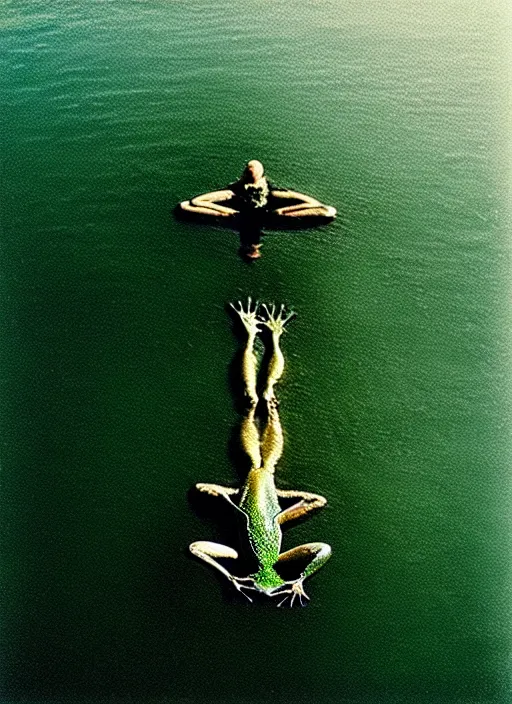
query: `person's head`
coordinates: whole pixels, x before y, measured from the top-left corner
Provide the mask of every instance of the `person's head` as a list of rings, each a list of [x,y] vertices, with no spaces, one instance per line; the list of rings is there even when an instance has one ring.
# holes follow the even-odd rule
[[[243,181],[247,183],[255,183],[263,177],[264,173],[264,168],[261,162],[257,160],[250,160],[246,165],[242,177]]]

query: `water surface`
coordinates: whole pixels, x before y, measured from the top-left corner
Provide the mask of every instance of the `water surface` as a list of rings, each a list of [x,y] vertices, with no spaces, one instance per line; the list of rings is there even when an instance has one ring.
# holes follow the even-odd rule
[[[114,2],[4,1],[2,32],[3,117],[2,346],[2,701],[148,700],[237,702],[302,701],[506,702],[510,694],[510,267],[507,222],[508,147],[504,104],[510,71],[506,48],[506,3],[319,0],[312,2]],[[255,607],[231,597],[211,571],[189,558],[186,546],[195,539],[219,539],[219,525],[190,505],[186,493],[196,481],[236,484],[240,475],[230,461],[230,442],[238,421],[227,370],[238,346],[224,305],[247,295],[292,306],[299,314],[283,341],[288,367],[279,394],[287,444],[278,477],[281,486],[326,494],[330,505],[320,514],[286,533],[285,548],[316,540],[331,543],[334,557],[308,585],[312,603],[302,611]],[[311,194],[339,209],[335,223],[307,233],[267,233],[261,260],[251,267],[237,257],[237,234],[173,220],[175,202],[234,180],[249,157],[263,160],[273,181]]]

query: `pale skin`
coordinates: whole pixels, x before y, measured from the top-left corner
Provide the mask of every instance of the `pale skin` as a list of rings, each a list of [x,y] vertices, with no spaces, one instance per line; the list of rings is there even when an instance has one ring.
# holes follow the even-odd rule
[[[334,218],[337,210],[331,206],[325,205],[310,196],[292,190],[270,190],[274,203],[281,202],[283,204],[271,211],[271,215],[275,215],[287,217],[302,217],[311,216],[325,218]],[[210,216],[214,218],[229,218],[238,215],[238,210],[222,204],[232,199],[235,195],[231,189],[224,189],[206,193],[180,203],[180,207],[183,211],[194,214]],[[264,168],[260,161],[250,160],[246,166],[240,180],[242,183],[257,184],[264,178]],[[285,204],[289,200],[298,201],[290,205]]]
[[[233,585],[251,601],[250,597],[242,590],[252,590],[271,597],[283,597],[277,606],[289,601],[291,607],[296,600],[303,606],[303,599],[309,599],[302,588],[304,580],[318,570],[331,556],[331,547],[325,543],[316,542],[302,545],[281,553],[282,531],[281,526],[288,521],[303,517],[327,504],[325,497],[309,492],[279,489],[275,486],[274,475],[276,465],[283,452],[283,435],[274,388],[284,370],[284,360],[279,343],[286,322],[290,320],[293,314],[286,316],[283,306],[276,315],[275,308],[264,307],[266,314],[263,320],[257,316],[257,304],[252,310],[250,298],[246,310],[241,304],[235,309],[248,333],[242,365],[242,374],[249,407],[241,427],[241,444],[251,462],[251,467],[243,487],[239,489],[204,483],[197,484],[196,488],[200,491],[227,501],[242,519],[246,532],[250,551],[258,566],[257,571],[246,577],[233,576],[218,560],[227,558],[236,560],[239,554],[232,547],[208,541],[198,541],[190,544],[190,551],[222,573]],[[254,353],[254,342],[263,324],[271,331],[272,354],[268,367],[264,396],[267,419],[265,428],[261,434],[257,424],[256,410],[259,402],[257,391],[257,359]],[[295,562],[302,564],[302,571],[294,580],[284,580],[278,573],[279,566]],[[283,499],[294,502],[284,510],[279,503]]]

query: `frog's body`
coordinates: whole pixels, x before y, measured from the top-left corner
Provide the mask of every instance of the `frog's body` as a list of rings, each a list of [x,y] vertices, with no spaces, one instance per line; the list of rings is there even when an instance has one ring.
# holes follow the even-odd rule
[[[263,394],[267,408],[267,423],[261,438],[255,418],[258,402],[256,387],[256,359],[253,348],[255,338],[260,329],[261,322],[257,317],[257,308],[251,312],[250,301],[246,312],[240,307],[237,311],[248,333],[242,366],[246,394],[250,403],[250,408],[242,423],[241,432],[242,445],[252,464],[242,490],[211,484],[196,484],[197,490],[225,498],[237,511],[245,528],[249,550],[257,565],[257,570],[247,577],[235,577],[216,560],[226,558],[236,559],[239,555],[233,548],[208,541],[198,541],[190,545],[191,552],[218,569],[231,581],[238,590],[249,589],[271,596],[285,595],[279,606],[291,595],[291,606],[297,596],[302,604],[302,597],[307,598],[302,585],[304,579],[319,569],[330,558],[331,550],[326,543],[308,543],[281,554],[282,531],[281,527],[286,521],[298,518],[326,504],[326,498],[309,492],[280,490],[275,485],[274,470],[283,450],[283,435],[277,408],[274,386],[284,371],[284,360],[278,343],[286,322],[293,316],[284,317],[283,307],[276,317],[274,307],[271,312],[265,307],[268,318],[262,322],[272,331],[273,352],[269,363],[267,383]],[[299,560],[307,565],[295,580],[286,580],[279,575],[278,568],[294,560]],[[297,499],[291,506],[282,510],[279,499]]]

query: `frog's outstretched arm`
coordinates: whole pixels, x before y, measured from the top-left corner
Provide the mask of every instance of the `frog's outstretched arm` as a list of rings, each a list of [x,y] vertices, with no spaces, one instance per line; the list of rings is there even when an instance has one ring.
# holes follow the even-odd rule
[[[283,490],[277,489],[277,494],[279,498],[297,498],[301,500],[285,509],[277,515],[277,519],[279,524],[305,516],[312,511],[317,510],[326,505],[327,499],[323,496],[308,492],[292,490]]]
[[[279,590],[275,595],[286,594],[285,598],[277,605],[280,606],[290,597],[290,606],[292,606],[297,596],[302,605],[302,597],[309,599],[303,588],[303,583],[306,578],[310,576],[324,565],[331,555],[331,548],[327,543],[316,542],[302,545],[287,551],[281,554],[278,559],[276,565],[282,565],[298,559],[303,563],[307,561],[306,566],[298,579],[290,583],[290,588],[286,590]]]
[[[239,591],[251,601],[252,601],[242,590],[243,588],[254,589],[254,579],[247,577],[248,578],[235,577],[214,558],[227,559],[238,559],[238,553],[233,548],[217,543],[209,541],[197,541],[189,545],[190,552],[197,557],[208,563],[227,577]],[[240,584],[246,582],[248,584]]]
[[[285,324],[296,314],[292,312],[286,316],[284,305],[282,305],[277,316],[275,305],[272,306],[271,310],[265,305],[263,305],[266,311],[267,319],[261,322],[271,331],[272,335],[273,352],[268,366],[266,387],[263,393],[264,399],[269,402],[275,399],[274,386],[281,377],[285,366],[283,355],[280,348],[279,340],[285,329]]]
[[[237,308],[232,304],[229,305],[237,312],[248,334],[247,344],[244,350],[242,362],[242,375],[245,387],[245,392],[250,401],[251,407],[255,407],[259,401],[256,388],[257,382],[257,359],[254,350],[254,342],[257,335],[260,330],[260,322],[257,317],[258,303],[255,303],[253,311],[251,308],[251,298],[249,297],[246,312],[241,302],[238,302],[239,308]]]
[[[203,483],[199,483],[195,485],[197,490],[215,497],[219,496],[224,498],[232,504],[236,506],[230,497],[238,495],[240,490],[235,488],[227,487],[221,485],[215,484]]]

